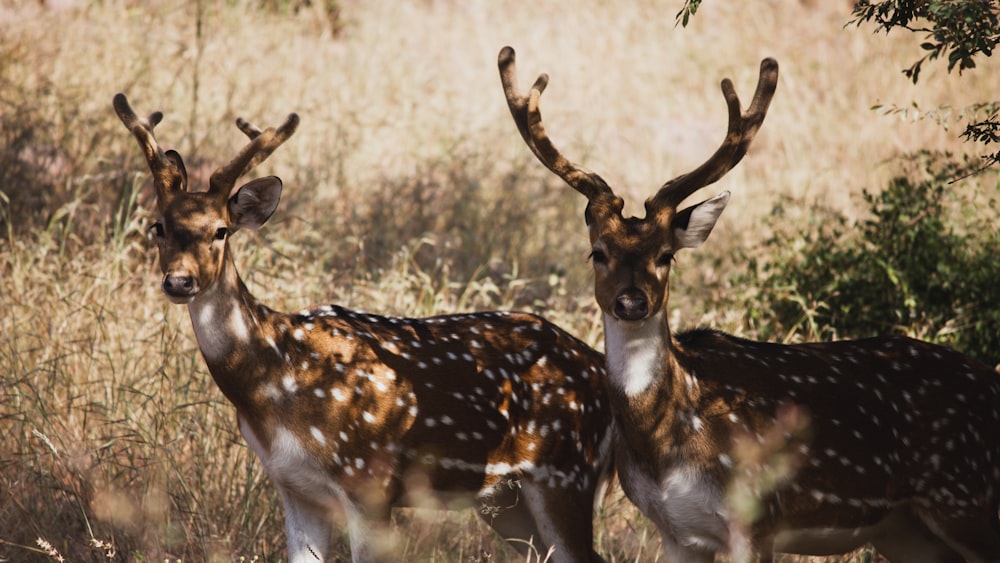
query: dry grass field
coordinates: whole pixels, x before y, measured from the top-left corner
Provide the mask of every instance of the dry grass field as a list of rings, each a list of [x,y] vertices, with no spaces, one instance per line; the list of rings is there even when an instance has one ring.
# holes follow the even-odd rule
[[[676,328],[706,325],[753,337],[741,319],[739,295],[726,281],[744,265],[733,259],[735,248],[749,252],[768,235],[768,219],[779,196],[786,198],[784,222],[806,224],[810,203],[818,202],[853,216],[862,213],[861,189],[879,189],[894,172],[892,157],[916,149],[976,152],[960,141],[953,115],[931,120],[870,110],[877,103],[926,110],[990,100],[1000,89],[997,60],[959,77],[932,63],[915,87],[899,72],[918,57],[919,35],[882,35],[843,25],[851,18],[848,1],[708,0],[686,29],[674,25],[680,0],[546,2],[466,0],[367,1],[349,0],[20,1],[0,0],[0,479],[0,560],[277,561],[284,557],[283,519],[277,496],[236,429],[233,411],[211,381],[197,349],[185,307],[170,305],[160,292],[155,250],[146,237],[152,200],[146,164],[111,109],[112,95],[123,90],[139,112],[164,111],[157,139],[182,153],[196,185],[245,142],[232,120],[240,115],[261,126],[276,125],[292,110],[303,118],[299,131],[256,172],[284,179],[285,197],[267,228],[235,236],[236,262],[251,291],[274,308],[291,309],[326,302],[392,315],[417,316],[470,310],[517,309],[538,311],[600,349],[604,339],[591,294],[582,198],[549,174],[522,144],[505,105],[495,62],[502,45],[515,46],[522,85],[544,71],[552,76],[542,104],[548,130],[565,154],[599,173],[629,200],[626,212],[641,213],[641,201],[665,181],[700,164],[723,139],[726,113],[718,82],[728,76],[748,102],[762,57],[774,56],[782,66],[777,95],[751,153],[719,186],[734,196],[709,245],[679,257],[671,292]],[[453,512],[400,511],[396,517],[401,561],[515,561],[472,510]],[[612,561],[661,561],[656,533],[615,489],[597,515],[597,549]],[[831,560],[872,560],[862,552]],[[338,558],[350,559],[343,539]]]

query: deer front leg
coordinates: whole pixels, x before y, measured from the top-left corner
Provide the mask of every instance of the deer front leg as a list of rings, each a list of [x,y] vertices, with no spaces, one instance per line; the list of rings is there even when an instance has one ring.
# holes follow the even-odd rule
[[[312,563],[325,561],[329,547],[331,528],[328,510],[314,504],[305,501],[279,486],[279,494],[285,510],[285,517],[288,557],[289,563]],[[352,551],[354,550],[353,533],[352,535]],[[355,557],[354,562],[360,561]]]
[[[674,563],[713,563],[715,559],[713,552],[697,548],[697,546],[683,545],[679,542],[677,538],[670,534],[661,530],[661,542],[666,562]]]

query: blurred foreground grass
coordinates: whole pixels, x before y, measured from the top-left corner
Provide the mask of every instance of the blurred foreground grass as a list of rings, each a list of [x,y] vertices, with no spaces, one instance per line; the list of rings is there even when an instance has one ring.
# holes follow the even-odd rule
[[[806,224],[808,205],[797,212],[787,202],[818,200],[850,216],[857,213],[861,188],[877,189],[892,173],[884,159],[917,148],[969,150],[933,121],[902,122],[867,111],[876,101],[925,106],[983,100],[998,87],[1000,73],[987,71],[935,82],[930,68],[920,91],[893,73],[910,59],[915,38],[873,38],[865,31],[845,30],[847,3],[709,2],[686,30],[672,27],[678,3],[643,0],[627,4],[587,1],[572,8],[533,2],[274,2],[193,0],[181,3],[128,1],[31,3],[0,1],[0,560],[51,560],[56,552],[69,560],[212,561],[281,559],[284,546],[281,506],[200,359],[184,308],[171,306],[159,293],[155,252],[146,239],[151,199],[145,165],[110,108],[113,93],[124,90],[139,111],[165,111],[157,133],[161,143],[183,153],[195,186],[244,142],[232,122],[238,114],[266,127],[293,110],[303,116],[303,128],[258,171],[283,177],[286,197],[266,230],[234,237],[237,265],[253,292],[275,308],[292,309],[323,301],[393,315],[419,316],[458,311],[514,308],[538,311],[598,348],[602,342],[600,317],[590,295],[582,199],[550,176],[521,144],[504,104],[494,63],[501,45],[515,45],[523,83],[546,71],[553,77],[545,99],[546,124],[564,152],[600,173],[628,198],[631,211],[661,182],[700,163],[722,138],[726,113],[717,82],[728,75],[748,97],[760,58],[773,55],[782,63],[782,83],[755,149],[725,182],[735,198],[709,245],[682,257],[672,279],[676,328],[706,325],[754,337],[760,327],[744,326],[746,288],[732,285],[742,257],[768,236],[774,201],[785,202],[779,226]],[[472,512],[399,512],[397,518],[403,560],[514,560]],[[656,533],[615,489],[597,516],[597,549],[612,561],[655,561],[659,556]]]

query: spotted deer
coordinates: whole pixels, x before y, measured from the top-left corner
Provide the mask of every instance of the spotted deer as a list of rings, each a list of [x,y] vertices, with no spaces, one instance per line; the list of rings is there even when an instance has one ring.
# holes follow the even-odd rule
[[[1000,426],[1000,379],[992,368],[945,348],[897,335],[838,342],[785,345],[750,341],[708,329],[673,334],[667,321],[668,275],[676,252],[703,244],[729,199],[728,192],[681,209],[680,204],[696,191],[720,179],[742,159],[763,120],[777,85],[778,65],[773,59],[762,60],[757,88],[749,108],[744,113],[731,80],[721,82],[728,111],[728,133],[718,150],[702,165],[665,183],[645,204],[644,218],[622,216],[623,202],[598,175],[569,161],[557,150],[544,129],[538,101],[549,80],[543,73],[526,96],[518,91],[514,51],[507,46],[499,54],[500,75],[509,108],[523,140],[543,164],[588,199],[585,216],[592,248],[596,300],[604,318],[609,394],[618,429],[614,446],[619,477],[626,494],[658,527],[667,561],[709,561],[722,552],[737,560],[772,559],[774,552],[825,555],[847,552],[870,543],[886,558],[898,562],[1000,561],[1000,441],[987,430]]]
[[[153,132],[163,114],[139,118],[121,93],[112,104],[119,118],[137,140],[152,173],[158,217],[152,227],[159,252],[163,291],[171,302],[187,305],[200,350],[216,384],[235,408],[238,427],[277,488],[285,510],[290,562],[325,560],[336,511],[346,513],[353,561],[390,557],[371,536],[387,525],[391,508],[434,500],[478,505],[484,520],[521,553],[530,553],[529,544],[555,561],[602,561],[593,549],[592,511],[613,472],[610,405],[606,399],[604,356],[543,318],[524,313],[492,312],[413,319],[373,315],[329,304],[293,313],[276,312],[255,299],[237,273],[228,239],[239,229],[261,227],[278,205],[283,182],[277,177],[257,178],[236,188],[236,183],[295,132],[300,118],[292,113],[280,127],[261,130],[238,118],[237,127],[251,139],[231,162],[212,173],[207,191],[191,191],[180,154],[160,149]]]

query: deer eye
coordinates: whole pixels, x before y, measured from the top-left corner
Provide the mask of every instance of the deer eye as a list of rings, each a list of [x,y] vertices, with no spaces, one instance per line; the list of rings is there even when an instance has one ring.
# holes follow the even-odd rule
[[[670,252],[664,252],[658,257],[656,262],[657,266],[669,266],[672,262],[674,258],[674,254]]]
[[[160,222],[156,222],[150,226],[149,230],[157,239],[161,239],[165,237],[165,232],[163,226]]]
[[[224,240],[228,234],[228,229],[223,227],[224,228],[219,228],[215,233],[215,237],[214,235],[215,240]]]
[[[594,264],[598,264],[605,265],[608,263],[608,257],[602,250],[593,249],[588,258],[593,261]]]

